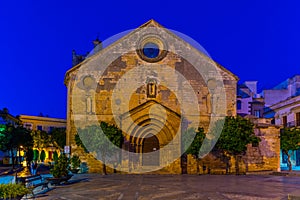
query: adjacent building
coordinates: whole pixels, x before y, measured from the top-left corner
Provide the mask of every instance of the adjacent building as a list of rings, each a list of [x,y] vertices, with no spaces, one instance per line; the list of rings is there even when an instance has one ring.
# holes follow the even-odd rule
[[[2,108],[4,109],[0,110],[0,127],[3,128],[3,125],[10,124],[15,126],[16,125],[20,124],[21,122],[19,118],[14,116],[10,114],[8,109],[6,108]]]
[[[10,124],[16,126],[21,125],[25,128],[34,131],[44,131],[48,133],[50,133],[53,129],[57,128],[66,130],[66,120],[64,119],[48,117],[40,116],[20,115],[16,117],[10,114],[8,110],[6,109],[2,109],[4,110],[0,110],[0,130],[5,129],[7,124]],[[39,151],[40,154],[42,152],[40,151],[45,151],[46,159],[45,157],[45,162],[52,161],[53,159],[53,154],[56,150],[59,156],[60,150],[53,144],[52,144],[47,147],[43,148],[34,148],[34,151]],[[3,163],[4,164],[11,164],[12,162],[9,153],[4,152],[0,151],[0,159]],[[17,157],[21,156],[21,157],[25,156],[23,151],[19,151],[15,153]],[[25,161],[23,164],[26,165]]]
[[[273,123],[282,127],[288,127],[292,128],[293,127],[300,128],[300,75],[296,75],[291,77],[274,87],[273,89],[265,90],[261,93],[264,98],[265,102],[265,106],[264,117],[273,119]],[[295,170],[300,170],[300,149],[295,151],[291,158],[294,171]],[[284,170],[287,166],[287,161],[285,156],[281,153],[281,166]]]
[[[61,128],[66,129],[66,119],[48,117],[40,116],[21,115],[20,116],[19,114],[19,119],[22,123],[23,127],[24,127],[30,130],[38,130],[43,131],[50,132],[55,128]]]
[[[258,94],[257,89],[257,81],[247,81],[242,84],[237,85],[237,114],[243,117],[249,115],[250,115],[254,116],[258,118],[262,118],[263,117],[264,105],[264,100],[260,94]]]
[[[269,122],[274,125],[282,128],[286,127],[293,128],[300,128],[300,75],[296,75],[290,78],[289,78],[277,85],[271,89],[264,90],[260,93],[257,92],[257,81],[247,81],[242,84],[238,85],[237,90],[237,114],[242,116],[246,116],[250,115],[259,118],[264,118],[269,119]],[[293,167],[293,170],[300,170],[300,149],[292,153],[291,159]],[[287,169],[287,156],[280,152],[280,163],[281,169]]]
[[[19,118],[23,126],[24,127],[30,130],[35,131],[44,131],[48,133],[49,133],[55,129],[61,129],[65,130],[66,128],[66,121],[65,119],[42,116],[41,116],[19,115],[18,119]],[[59,156],[61,150],[57,145],[53,144],[49,144],[49,146],[41,148],[37,147],[33,148],[34,152],[36,155],[40,155],[43,150],[45,153],[45,158],[44,162],[52,162],[53,160],[54,155],[55,151]]]

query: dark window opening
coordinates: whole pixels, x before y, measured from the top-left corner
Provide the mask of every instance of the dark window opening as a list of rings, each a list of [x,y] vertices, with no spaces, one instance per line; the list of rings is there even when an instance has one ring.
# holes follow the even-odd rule
[[[260,116],[260,110],[254,110],[254,116],[259,118]]]
[[[296,114],[296,126],[300,126],[300,112],[299,112],[297,113]]]
[[[241,100],[238,100],[237,103],[237,110],[240,110],[242,106],[242,104]]]
[[[285,127],[287,127],[287,116],[283,116],[282,119],[282,125]]]

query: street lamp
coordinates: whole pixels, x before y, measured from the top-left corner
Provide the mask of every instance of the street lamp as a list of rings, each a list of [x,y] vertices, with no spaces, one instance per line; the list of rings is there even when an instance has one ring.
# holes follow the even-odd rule
[[[18,155],[19,165],[22,165],[23,163],[23,166],[26,166],[26,163],[25,160],[22,164],[22,158],[24,155],[23,147],[21,144],[19,147]]]

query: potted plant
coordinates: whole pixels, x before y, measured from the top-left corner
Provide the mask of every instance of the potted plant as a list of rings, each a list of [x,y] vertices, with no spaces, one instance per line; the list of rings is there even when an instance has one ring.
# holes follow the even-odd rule
[[[44,150],[42,150],[40,154],[40,158],[41,162],[45,162],[44,161],[46,157],[46,154]]]
[[[80,168],[81,161],[78,155],[73,155],[70,160],[71,162],[71,172],[74,173],[79,173],[77,172],[81,169]]]
[[[39,159],[39,152],[36,148],[34,151],[33,149],[33,159],[34,161],[38,161]]]
[[[53,176],[53,178],[48,178],[51,184],[60,184],[61,182],[65,182],[69,180],[69,179],[73,176],[68,174],[69,168],[69,160],[66,155],[62,154],[61,154],[58,159],[54,164],[53,168],[50,170],[50,174],[54,175]]]

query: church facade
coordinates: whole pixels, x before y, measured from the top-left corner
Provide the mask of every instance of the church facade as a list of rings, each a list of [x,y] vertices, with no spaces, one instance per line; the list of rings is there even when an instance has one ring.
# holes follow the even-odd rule
[[[211,130],[213,122],[225,116],[236,116],[236,88],[238,77],[214,61],[207,55],[194,47],[176,34],[164,28],[154,20],[150,21],[103,48],[95,48],[93,53],[67,71],[64,84],[68,87],[67,130],[67,145],[71,146],[72,153],[80,155],[82,161],[87,163],[90,172],[102,172],[101,159],[97,156],[97,152],[85,153],[81,147],[76,145],[75,139],[78,129],[82,129],[92,125],[99,125],[101,121],[116,125],[122,132],[124,139],[122,148],[105,161],[108,167],[127,173],[142,173],[156,171],[160,173],[178,173],[186,172],[187,162],[181,155],[183,151],[183,138],[186,131],[191,128],[203,127],[206,133]],[[208,153],[210,149],[202,149],[204,154]],[[90,144],[84,144],[88,148]],[[215,135],[210,136],[218,139]]]

